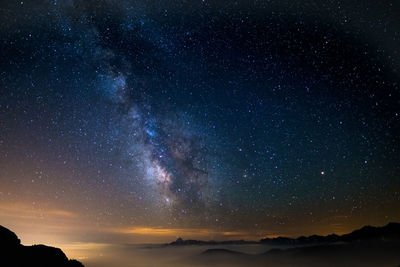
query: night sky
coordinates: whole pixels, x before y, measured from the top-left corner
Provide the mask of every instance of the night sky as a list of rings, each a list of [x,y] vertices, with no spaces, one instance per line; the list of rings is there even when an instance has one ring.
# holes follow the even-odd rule
[[[3,0],[0,7],[0,223],[17,232],[24,243],[101,242],[151,242],[172,241],[177,237],[207,239],[258,239],[265,236],[344,233],[366,224],[381,225],[400,219],[400,3],[395,1],[356,0],[352,1],[322,0],[293,1],[155,0],[140,1],[116,0],[29,0],[23,1]]]

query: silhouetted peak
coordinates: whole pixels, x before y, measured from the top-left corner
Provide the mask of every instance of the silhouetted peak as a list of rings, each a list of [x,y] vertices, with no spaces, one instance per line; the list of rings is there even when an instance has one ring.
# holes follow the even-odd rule
[[[390,240],[391,239],[400,239],[400,223],[396,223],[392,222],[383,227],[365,226],[348,234],[341,236],[342,241],[352,241],[372,239]]]
[[[34,261],[39,261],[44,262],[50,264],[55,264],[61,262],[67,262],[68,260],[67,256],[64,253],[61,249],[53,247],[51,247],[43,245],[35,245],[31,246],[25,246],[24,248],[25,252],[25,256],[26,256]]]
[[[18,246],[20,245],[20,241],[15,233],[6,228],[2,226],[0,226],[0,247],[3,247]]]
[[[383,227],[365,226],[361,228],[350,233],[346,234],[340,236],[335,234],[331,234],[326,236],[313,235],[309,236],[302,236],[298,238],[288,238],[284,237],[270,238],[261,239],[260,242],[263,243],[267,243],[277,245],[293,245],[310,244],[314,244],[333,243],[338,241],[351,242],[363,240],[394,240],[392,239],[400,240],[400,223],[394,223],[392,222]]]
[[[23,246],[15,233],[0,225],[0,266],[37,267],[84,267],[84,265],[78,261],[74,260],[69,260],[62,250],[58,248],[43,245]]]
[[[175,246],[200,245],[221,245],[244,244],[255,244],[259,243],[275,245],[301,245],[308,244],[312,245],[321,244],[328,244],[340,241],[345,242],[352,242],[362,240],[400,240],[400,223],[391,222],[385,226],[381,227],[365,226],[348,234],[340,235],[332,234],[325,236],[317,235],[305,236],[301,236],[297,238],[281,237],[261,239],[259,242],[255,241],[234,240],[232,241],[217,241],[185,240],[180,237],[175,241],[166,245]]]

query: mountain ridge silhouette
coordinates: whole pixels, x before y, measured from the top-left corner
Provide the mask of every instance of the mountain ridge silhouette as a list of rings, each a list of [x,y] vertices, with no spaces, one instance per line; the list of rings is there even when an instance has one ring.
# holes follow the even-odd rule
[[[66,258],[67,257],[61,249],[44,245],[38,245],[26,246],[22,245],[20,240],[16,234],[7,228],[0,225],[0,266],[9,267],[85,267],[82,263],[76,260]]]
[[[284,245],[297,245],[318,244],[322,244],[340,242],[354,242],[362,240],[392,240],[390,239],[400,240],[400,223],[395,222],[391,222],[386,225],[378,227],[368,225],[343,235],[331,234],[324,236],[320,235],[302,236],[295,238],[285,237],[281,236],[274,238],[265,238],[258,241],[233,240],[231,241],[216,241],[212,240],[208,241],[196,240],[188,239],[190,240],[184,240],[180,237],[175,241],[174,241],[165,245],[170,246],[204,245],[231,245],[254,244]]]
[[[266,243],[264,238],[257,244],[261,245],[266,244],[267,251],[260,253],[245,253],[239,252],[240,246],[232,246],[232,250],[225,247],[208,248],[193,258],[192,263],[198,264],[201,263],[207,266],[218,266],[241,267],[247,266],[262,267],[285,267],[289,266],[306,267],[323,267],[342,266],[363,267],[400,266],[400,223],[389,223],[388,225],[380,227],[366,226],[343,235],[335,235],[321,236],[313,235],[308,237],[267,239]],[[210,245],[217,244],[215,241]],[[275,245],[282,245],[280,248]]]

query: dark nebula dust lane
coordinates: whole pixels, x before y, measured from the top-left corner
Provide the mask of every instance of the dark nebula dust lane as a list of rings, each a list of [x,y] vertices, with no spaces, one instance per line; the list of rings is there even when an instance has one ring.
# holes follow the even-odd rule
[[[37,242],[38,235],[27,230],[33,224],[38,226],[44,239],[57,234],[59,242],[115,243],[169,240],[179,235],[209,239],[258,239],[264,236],[343,233],[367,224],[380,225],[399,220],[400,182],[399,150],[400,146],[400,94],[400,4],[394,1],[247,1],[114,1],[47,0],[43,1],[2,1],[0,8],[0,221],[30,242]]]

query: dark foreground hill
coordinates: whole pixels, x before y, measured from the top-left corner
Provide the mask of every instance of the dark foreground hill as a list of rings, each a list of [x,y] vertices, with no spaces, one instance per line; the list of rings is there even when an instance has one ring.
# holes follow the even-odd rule
[[[4,227],[0,225],[0,266],[9,267],[84,267],[83,264],[78,261],[68,259],[61,249],[42,245],[25,246],[21,244],[16,234]]]

